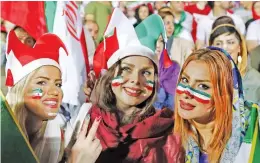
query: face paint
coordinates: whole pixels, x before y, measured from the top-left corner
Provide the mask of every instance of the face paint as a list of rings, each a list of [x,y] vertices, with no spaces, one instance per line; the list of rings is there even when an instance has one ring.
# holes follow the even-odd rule
[[[211,95],[210,95],[207,93],[191,88],[190,86],[184,85],[180,83],[179,83],[177,87],[176,93],[177,92],[179,94],[185,93],[186,94],[189,96],[191,96],[197,101],[201,103],[205,104],[209,103],[211,99]]]
[[[43,97],[43,93],[42,89],[38,88],[33,90],[32,91],[32,98],[35,99],[41,99],[42,95]]]
[[[146,88],[151,91],[152,91],[154,86],[154,82],[149,80],[147,80],[145,87]]]
[[[122,76],[118,76],[112,79],[112,84],[110,84],[114,87],[120,86],[123,82],[123,80]]]

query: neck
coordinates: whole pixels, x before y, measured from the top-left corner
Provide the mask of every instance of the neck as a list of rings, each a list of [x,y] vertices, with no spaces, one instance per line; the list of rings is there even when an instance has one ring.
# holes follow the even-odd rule
[[[213,132],[214,126],[214,121],[212,121],[206,124],[199,123],[195,121],[192,121],[195,127],[198,132],[199,136],[199,139],[200,145],[202,149],[203,150],[207,152],[207,149],[211,140]]]
[[[30,137],[30,135],[34,135],[37,131],[39,131],[42,126],[42,120],[38,117],[32,114],[33,113],[28,113],[28,116],[25,123],[28,136]]]
[[[137,112],[138,110],[138,108],[137,107],[129,106],[125,105],[125,106],[121,104],[122,105],[118,104],[117,105],[117,110],[118,110],[117,112],[119,116],[120,120],[120,123],[125,124],[131,123],[133,119],[133,114]]]
[[[227,14],[227,11],[226,10],[219,7],[214,7],[212,11],[213,11],[214,18],[215,17],[223,16]]]

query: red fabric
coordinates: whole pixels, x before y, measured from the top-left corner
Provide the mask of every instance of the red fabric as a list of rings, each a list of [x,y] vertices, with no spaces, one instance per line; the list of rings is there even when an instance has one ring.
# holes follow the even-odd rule
[[[254,6],[256,2],[254,2],[252,6],[252,15],[254,20],[260,19],[260,15],[256,15],[258,14],[255,12]]]
[[[86,73],[87,75],[90,71],[89,61],[88,57],[88,53],[86,41],[83,27],[82,30],[80,38],[80,43],[81,45],[84,58],[86,67]]]
[[[95,118],[101,116],[102,118],[96,135],[100,140],[103,149],[101,154],[96,162],[98,163],[109,162],[117,163],[134,162],[155,163],[159,162],[161,163],[168,162],[170,163],[179,162],[180,156],[180,146],[181,146],[179,137],[172,134],[173,126],[173,115],[172,111],[164,109],[155,113],[152,115],[141,121],[136,120],[131,124],[120,126],[117,119],[115,113],[107,112],[95,106],[93,106],[90,112],[91,122],[93,122]]]
[[[102,69],[107,69],[107,62],[108,60],[112,55],[115,52],[119,49],[119,45],[117,36],[116,27],[113,35],[107,38],[100,43],[96,49],[93,60],[93,69],[97,77],[100,73]],[[105,40],[105,44],[104,42]]]
[[[42,1],[32,1],[28,2],[24,1],[18,1],[14,2],[10,1],[9,2],[5,1],[1,3],[1,16],[2,18],[11,22],[14,24],[23,28],[35,39],[37,39],[42,35],[47,32],[47,28],[45,18],[44,6],[44,2]]]
[[[192,4],[194,5],[186,6],[185,6],[184,10],[188,12],[193,15],[193,14],[197,13],[195,14],[208,15],[210,13],[211,9],[207,4],[203,10],[201,10],[199,9],[196,4]],[[192,32],[191,32],[194,42],[196,42],[197,25],[197,23],[194,18],[193,16],[192,28]]]
[[[163,54],[162,54],[164,58],[163,57],[164,68],[169,68],[173,63],[170,58],[166,49],[164,49],[163,52]]]

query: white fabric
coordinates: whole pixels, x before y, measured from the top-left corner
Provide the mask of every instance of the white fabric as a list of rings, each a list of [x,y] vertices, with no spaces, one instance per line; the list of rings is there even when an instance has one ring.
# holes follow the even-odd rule
[[[63,98],[63,102],[73,105],[81,105],[85,100],[81,101],[78,99],[87,99],[84,97],[79,97],[80,90],[86,79],[86,67],[80,40],[81,33],[83,32],[81,17],[80,18],[79,10],[74,7],[71,2],[59,1],[57,3],[55,19],[54,22],[53,33],[59,36],[66,46],[69,54],[67,58],[60,57],[60,64],[62,71],[62,76],[63,84],[62,89],[64,94]],[[76,13],[76,18],[71,10],[66,7],[66,4],[70,6]],[[65,15],[64,11],[68,12],[72,20]],[[72,35],[68,29],[73,33]]]
[[[95,42],[92,37],[90,33],[86,28],[86,26],[82,27],[84,28],[84,32],[86,40],[87,48],[88,52],[89,66],[92,67],[93,65],[93,60],[94,54],[96,49]]]
[[[120,59],[131,55],[137,55],[144,56],[150,58],[157,66],[158,64],[158,59],[154,52],[152,50],[141,44],[138,38],[134,28],[131,22],[124,14],[119,8],[115,8],[106,30],[104,34],[104,36],[109,36],[114,30],[116,28],[118,42],[119,44],[119,48],[109,59],[107,63],[108,68],[109,68]],[[106,41],[104,38],[104,45],[105,49],[110,47],[106,47]]]
[[[186,39],[187,40],[193,42],[193,39],[191,33],[185,28],[184,27],[178,36],[180,38]]]
[[[62,114],[58,114],[56,118],[53,120],[49,120],[47,124],[45,132],[41,150],[40,162],[43,163],[57,163],[60,152],[61,140],[61,127],[64,127],[66,122],[65,118]],[[64,147],[66,147],[71,139],[71,137],[75,129],[78,122],[79,122],[79,129],[80,129],[86,116],[93,104],[89,103],[84,103],[79,109],[79,110],[76,115],[75,113],[74,115],[67,124],[65,128],[64,143]],[[80,130],[77,131],[78,134]]]
[[[196,40],[203,41],[205,45],[208,45],[208,43],[211,31],[212,31],[212,26],[214,22],[214,21],[218,18],[213,16],[213,12],[211,11],[207,16],[203,18],[199,21],[198,21],[196,37],[198,39]],[[235,24],[237,29],[242,33],[240,34],[245,34],[245,25],[242,19],[236,15],[232,14],[231,15],[228,11],[227,14],[227,16],[231,17],[233,20]]]
[[[249,41],[257,41],[259,46],[260,44],[260,31],[259,33],[260,27],[260,20],[256,20],[254,21],[249,25],[246,36],[246,40]]]
[[[242,143],[238,153],[235,159],[234,163],[248,163],[249,161],[251,148],[252,144]]]
[[[59,64],[55,61],[51,59],[47,58],[41,58],[33,61],[23,66],[18,59],[17,59],[12,50],[8,53],[10,54],[6,54],[7,61],[6,66],[6,76],[7,74],[7,70],[10,69],[11,71],[12,72],[14,85],[23,78],[29,74],[33,71],[40,67],[41,67],[45,65],[52,65],[60,69],[60,68]],[[31,57],[29,56],[22,56],[24,57],[19,59],[26,59],[26,57]],[[61,47],[60,49],[62,49]]]

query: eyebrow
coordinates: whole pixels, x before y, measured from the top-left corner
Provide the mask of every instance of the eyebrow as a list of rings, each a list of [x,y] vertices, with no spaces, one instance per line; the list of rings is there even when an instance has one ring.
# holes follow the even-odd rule
[[[210,82],[210,80],[202,80],[201,80],[198,79],[194,81],[198,82]],[[191,77],[184,72],[183,71],[182,75],[186,76],[189,80],[190,78]]]
[[[131,67],[135,67],[135,65],[133,64],[123,62],[120,64],[125,64]],[[141,68],[142,70],[146,69],[150,69],[154,67],[151,66],[146,66]]]
[[[42,78],[43,79],[50,80],[50,78],[42,76],[40,76],[35,79],[41,79]],[[60,79],[55,79],[55,81],[63,81]]]

